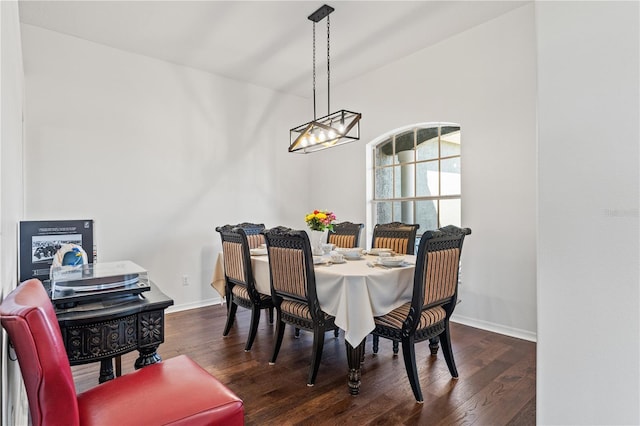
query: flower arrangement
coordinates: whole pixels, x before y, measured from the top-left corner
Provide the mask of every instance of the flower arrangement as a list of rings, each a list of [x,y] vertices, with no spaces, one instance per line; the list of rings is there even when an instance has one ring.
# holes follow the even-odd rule
[[[311,230],[318,231],[333,230],[333,221],[337,220],[333,212],[331,212],[324,210],[315,210],[305,216],[305,220],[307,224]]]

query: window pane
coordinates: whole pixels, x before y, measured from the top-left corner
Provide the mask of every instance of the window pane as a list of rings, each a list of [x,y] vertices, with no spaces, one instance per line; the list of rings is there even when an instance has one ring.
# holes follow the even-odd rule
[[[440,200],[440,226],[453,225],[460,227],[461,225],[461,199],[452,199],[450,200]]]
[[[431,162],[419,163],[416,164],[417,169],[416,180],[416,196],[435,196],[439,195],[439,184],[438,161],[429,161]]]
[[[393,203],[393,221],[401,222],[406,223],[413,223],[414,218],[413,207],[413,201],[398,201]]]
[[[441,172],[440,174],[442,195],[459,195],[461,192],[460,165],[460,157],[455,157],[441,161]]]
[[[438,158],[438,127],[433,127],[435,128],[418,129],[416,138],[417,146],[417,160],[428,160]]]
[[[389,167],[385,168],[380,168],[375,170],[375,199],[387,199],[393,197],[393,189],[392,185],[393,181],[393,168]]]
[[[414,172],[415,168],[415,164],[405,164],[403,165],[394,167],[395,181],[395,198],[406,197],[415,197],[415,177]]]
[[[414,154],[414,130],[410,130],[400,134],[396,136],[395,141],[395,151],[397,158],[397,162],[400,163],[412,162],[415,161]]]
[[[392,222],[392,203],[388,202],[382,202],[376,204],[376,223],[387,223]]]
[[[416,221],[420,226],[417,233],[421,234],[429,230],[437,229],[437,200],[430,200],[428,201],[416,201]]]
[[[443,127],[441,133],[442,131],[441,142],[441,157],[456,156],[460,156],[460,133],[459,128],[455,127]]]
[[[390,139],[377,146],[375,153],[375,166],[391,165],[393,163],[393,159],[392,140]]]

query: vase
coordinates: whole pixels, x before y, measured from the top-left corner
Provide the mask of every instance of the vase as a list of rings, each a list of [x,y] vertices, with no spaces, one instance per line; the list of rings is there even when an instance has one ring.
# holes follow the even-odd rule
[[[327,231],[322,231],[310,230],[309,234],[312,253],[315,256],[319,256],[323,255],[322,245],[326,242],[326,235]]]

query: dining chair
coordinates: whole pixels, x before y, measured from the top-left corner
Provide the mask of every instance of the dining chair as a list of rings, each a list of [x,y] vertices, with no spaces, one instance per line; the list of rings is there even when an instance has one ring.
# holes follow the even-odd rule
[[[419,403],[423,403],[423,395],[420,387],[415,355],[415,343],[434,338],[439,337],[444,357],[452,377],[457,378],[458,374],[453,355],[449,327],[449,321],[457,302],[458,277],[461,251],[465,236],[471,233],[471,229],[449,226],[437,230],[425,232],[421,239],[416,260],[412,300],[384,315],[374,318],[375,326],[374,335],[401,343],[405,367],[415,398]]]
[[[406,254],[413,255],[415,252],[415,243],[417,231],[420,225],[418,224],[406,224],[398,222],[393,222],[384,224],[376,224],[373,231],[371,248],[388,248],[399,254]]]
[[[232,391],[184,354],[150,365],[108,381],[81,393],[76,393],[74,381],[56,314],[47,292],[39,280],[31,279],[21,284],[5,297],[0,306],[0,322],[7,332],[11,346],[15,352],[23,379],[29,405],[30,423],[35,426],[118,425],[194,425],[213,424],[244,425],[244,413],[243,402]]]
[[[376,224],[374,227],[372,239],[372,248],[385,248],[393,250],[396,254],[406,254],[413,255],[415,252],[415,242],[417,231],[420,225],[418,224],[406,224],[399,222],[390,222],[392,223]],[[379,336],[373,335],[373,353],[377,353],[379,346]],[[398,342],[393,342],[393,353],[396,354],[400,351]]]
[[[276,308],[276,338],[270,364],[275,364],[282,342],[286,324],[313,332],[313,339],[312,360],[308,376],[307,385],[314,386],[322,355],[325,331],[336,330],[335,318],[321,310],[316,291],[316,284],[313,259],[309,240],[306,232],[283,227],[276,227],[269,230],[263,231],[268,249],[271,289],[274,304]]]
[[[341,223],[337,223],[333,225],[333,230],[328,231],[327,239],[327,243],[334,244],[338,247],[343,248],[352,248],[359,247],[359,240],[361,231],[364,227],[364,224],[345,221]]]
[[[222,336],[227,336],[233,324],[238,306],[251,310],[251,320],[249,333],[245,347],[246,352],[250,351],[256,336],[259,323],[261,310],[267,309],[269,313],[269,323],[273,324],[273,302],[271,296],[260,293],[256,290],[250,254],[251,245],[250,240],[257,247],[264,241],[263,236],[260,232],[266,228],[262,225],[243,223],[237,226],[229,225],[215,228],[220,234],[222,242],[225,280],[225,292],[227,300],[227,320]]]

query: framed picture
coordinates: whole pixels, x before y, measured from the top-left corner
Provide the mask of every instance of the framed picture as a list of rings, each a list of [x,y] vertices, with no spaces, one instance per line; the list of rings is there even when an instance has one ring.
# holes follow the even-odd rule
[[[63,244],[76,244],[81,246],[87,254],[88,263],[93,263],[95,255],[94,248],[94,224],[92,219],[77,220],[39,221],[21,221],[19,225],[18,247],[19,259],[19,282],[34,278],[44,281],[49,279],[50,268],[55,254]]]

